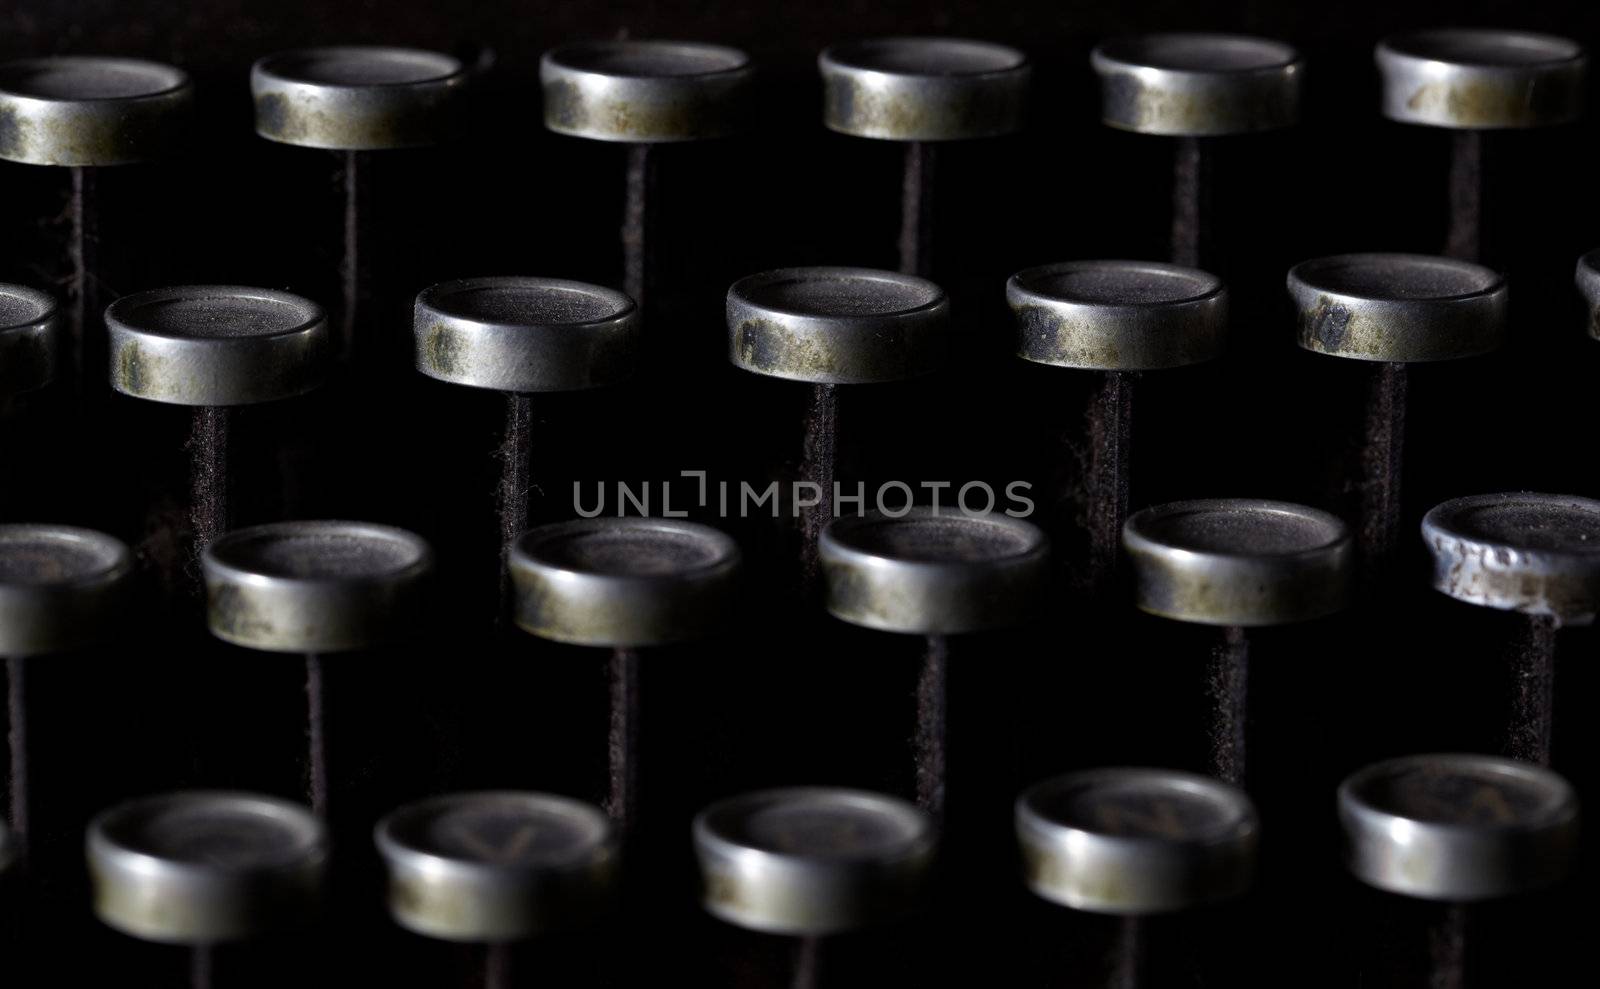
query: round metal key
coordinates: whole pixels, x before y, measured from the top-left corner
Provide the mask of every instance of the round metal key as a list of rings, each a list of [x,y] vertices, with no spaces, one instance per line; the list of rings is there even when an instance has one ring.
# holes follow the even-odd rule
[[[1075,909],[1105,914],[1146,915],[1191,908],[1237,896],[1250,886],[1255,873],[1259,821],[1253,804],[1241,789],[1208,777],[1169,770],[1114,768],[1073,773],[1035,785],[1018,798],[1015,821],[1028,887],[1040,897]]]
[[[309,922],[318,912],[329,845],[323,824],[303,806],[267,796],[225,792],[183,792],[134,800],[100,814],[89,826],[86,849],[95,913],[106,925],[144,940],[189,944],[206,944],[244,939]]]
[[[57,301],[49,294],[19,285],[0,284],[0,400],[47,384],[55,378],[59,347],[60,321]]]
[[[1561,37],[1527,32],[1456,28],[1421,31],[1391,36],[1377,45],[1375,55],[1382,82],[1382,112],[1387,118],[1404,123],[1458,129],[1496,129],[1542,127],[1571,122],[1582,114],[1587,58],[1579,43]]]
[[[1469,357],[1498,349],[1506,334],[1507,287],[1503,276],[1487,267],[1463,261],[1423,255],[1367,253],[1326,257],[1298,264],[1288,274],[1288,291],[1298,311],[1298,345],[1322,354],[1368,361],[1421,362]]]
[[[1209,360],[1223,353],[1228,320],[1228,296],[1221,280],[1207,272],[1168,264],[1138,261],[1074,261],[1027,269],[1011,277],[1006,286],[1006,299],[1016,317],[1019,334],[1016,354],[1027,361],[1065,367],[1101,370],[1145,370],[1181,366]]]
[[[276,290],[235,286],[188,286],[143,292],[117,299],[105,312],[111,347],[110,375],[113,388],[122,394],[151,401],[192,406],[234,406],[287,398],[313,390],[325,379],[329,345],[328,327],[323,308],[305,298]]]
[[[1346,524],[1332,514],[1297,504],[1259,499],[1205,499],[1167,504],[1139,511],[1126,520],[1122,543],[1131,558],[1136,581],[1136,605],[1143,611],[1175,620],[1208,625],[1246,627],[1285,624],[1325,616],[1344,608],[1351,596],[1353,579],[1352,539]]]
[[[821,53],[818,62],[824,86],[824,124],[831,130],[855,136],[900,141],[940,141],[1000,136],[1021,128],[1031,70],[1025,55],[1016,49],[983,41],[935,37],[894,37],[862,40],[832,46]]]
[[[1576,283],[1580,293],[1586,304],[1589,313],[1588,334],[1593,337],[1600,340],[1600,249],[1584,255],[1578,262],[1576,276]]]
[[[711,635],[731,614],[741,565],[740,548],[729,536],[711,527],[675,519],[629,517],[582,519],[539,527],[522,535],[513,546],[508,561],[515,590],[514,620],[519,627],[542,638],[577,644],[613,647],[662,645]]]
[[[21,163],[60,166],[105,166],[141,162],[165,156],[176,149],[189,126],[193,105],[193,88],[186,72],[165,64],[131,58],[61,55],[0,62],[0,158]]]
[[[723,137],[744,129],[750,109],[752,70],[750,58],[739,49],[693,42],[626,40],[570,44],[545,53],[540,66],[546,128],[558,133],[595,140],[640,143],[663,143]]]
[[[1101,81],[1103,123],[1116,128],[1148,134],[1180,136],[1204,136],[1258,132],[1286,127],[1297,122],[1305,63],[1297,49],[1283,42],[1243,35],[1204,33],[1159,33],[1118,38],[1101,44],[1091,54],[1091,65]]]
[[[210,631],[220,639],[245,647],[269,652],[320,653],[362,649],[392,641],[411,628],[420,585],[433,569],[433,551],[422,538],[402,529],[362,522],[334,521],[294,521],[255,526],[226,533],[206,547],[202,559]]]
[[[784,268],[746,277],[729,288],[726,308],[731,362],[744,369],[769,376],[826,384],[870,383],[905,379],[932,372],[944,362],[949,345],[949,303],[942,288],[921,278],[873,269],[838,267]]]
[[[1038,601],[1048,577],[1048,537],[1033,523],[999,514],[969,516],[954,508],[940,512],[917,506],[898,518],[877,513],[836,519],[826,526],[819,539],[819,554],[825,577],[827,611],[848,623],[887,631],[928,635],[962,633],[1014,625],[1023,620]]]
[[[122,607],[126,582],[133,569],[132,553],[121,541],[97,531],[66,526],[39,524],[0,525],[0,656],[30,656],[80,648],[109,636]]]
[[[453,280],[428,287],[416,297],[414,322],[417,370],[432,378],[468,386],[523,393],[576,390],[614,383],[631,375],[637,367],[641,345],[639,308],[629,297],[617,291],[574,281],[521,276]]]
[[[1447,595],[1475,605],[1554,617],[1569,625],[1591,624],[1600,608],[1600,501],[1572,496],[1526,493],[1506,493],[1462,497],[1435,506],[1422,520],[1422,534],[1434,561],[1433,587]]]
[[[780,934],[815,936],[857,929],[907,914],[916,908],[925,891],[936,846],[933,819],[907,802],[874,793],[835,788],[792,788],[749,793],[714,804],[696,817],[692,831],[703,882],[703,904],[717,918],[747,929]]]
[[[255,106],[255,130],[259,136],[279,143],[336,150],[373,150],[436,145],[454,136],[460,130],[467,77],[462,62],[448,55],[419,49],[369,46],[344,46],[295,50],[261,58],[251,69],[251,88]]]
[[[449,940],[492,943],[517,940],[590,922],[608,907],[615,889],[618,869],[618,840],[609,818],[599,808],[563,797],[529,792],[476,792],[435,797],[405,806],[385,817],[376,828],[375,841],[389,871],[389,910],[398,925],[425,936]]]
[[[1347,778],[1338,789],[1339,818],[1344,832],[1346,865],[1359,881],[1383,890],[1419,899],[1468,902],[1522,893],[1553,884],[1572,871],[1577,854],[1578,804],[1574,790],[1562,776],[1533,765],[1491,756],[1450,754],[1405,757],[1370,765]]]

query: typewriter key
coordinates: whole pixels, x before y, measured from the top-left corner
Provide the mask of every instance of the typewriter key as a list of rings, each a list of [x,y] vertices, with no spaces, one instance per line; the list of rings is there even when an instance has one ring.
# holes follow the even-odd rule
[[[1296,49],[1282,42],[1252,36],[1202,33],[1169,33],[1125,37],[1101,43],[1091,54],[1091,65],[1101,81],[1102,121],[1109,126],[1141,133],[1184,137],[1249,133],[1291,126],[1298,120],[1304,61]]]
[[[402,148],[437,144],[455,135],[462,121],[462,102],[467,76],[462,63],[451,56],[419,49],[366,46],[343,46],[295,50],[260,58],[250,70],[256,133],[267,140],[299,146],[348,151]]]
[[[1388,892],[1421,899],[1460,902],[1478,901],[1539,889],[1561,880],[1573,867],[1577,849],[1578,807],[1574,789],[1559,775],[1525,763],[1487,756],[1446,754],[1405,757],[1370,765],[1347,778],[1338,789],[1338,809],[1345,840],[1345,864],[1361,882]]]
[[[246,793],[182,792],[130,801],[98,815],[88,827],[86,850],[96,916],[108,926],[143,940],[201,946],[244,939],[305,924],[317,914],[328,851],[324,826],[302,806],[270,797]]]
[[[1345,524],[1331,514],[1297,504],[1255,499],[1213,499],[1173,503],[1139,511],[1127,520],[1122,538],[1134,571],[1136,604],[1144,612],[1179,621],[1223,628],[1211,657],[1209,676],[1216,705],[1212,723],[1214,772],[1227,781],[1241,784],[1246,776],[1249,643],[1245,628],[1288,624],[1323,617],[1346,607],[1354,584],[1351,536]]]
[[[831,46],[817,60],[824,84],[824,124],[833,131],[860,137],[899,141],[942,141],[1000,136],[1020,129],[1031,69],[1023,52],[1002,45],[959,38],[905,37],[862,40]]]
[[[105,166],[147,161],[172,153],[182,137],[193,108],[193,88],[186,72],[168,65],[131,58],[59,55],[0,63],[0,114],[9,124],[0,129],[0,158],[21,163],[60,166]]]
[[[0,401],[15,395],[44,386],[54,380],[57,372],[60,329],[57,301],[46,293],[18,285],[0,284]]]
[[[790,788],[749,793],[714,804],[696,817],[692,831],[703,884],[703,904],[711,914],[733,925],[761,932],[811,937],[858,929],[910,913],[919,903],[926,889],[936,844],[936,829],[930,817],[904,801],[873,793],[833,788]]]
[[[1588,311],[1588,334],[1593,337],[1600,340],[1600,249],[1584,255],[1577,264],[1576,283]]]
[[[375,841],[389,871],[389,910],[397,924],[418,934],[447,940],[488,943],[509,942],[589,923],[611,906],[619,864],[618,840],[610,821],[600,809],[568,798],[539,793],[481,792],[434,797],[403,807],[384,818],[376,828]]]
[[[1571,122],[1581,115],[1586,59],[1582,46],[1565,38],[1526,32],[1458,28],[1427,30],[1391,36],[1377,45],[1375,55],[1382,82],[1382,112],[1387,118],[1403,123],[1458,129],[1500,129],[1541,127]]]

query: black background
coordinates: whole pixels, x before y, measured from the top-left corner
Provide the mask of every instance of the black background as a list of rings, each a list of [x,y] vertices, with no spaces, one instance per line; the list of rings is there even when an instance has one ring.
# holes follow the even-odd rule
[[[1214,27],[1292,40],[1310,60],[1302,127],[1221,144],[1215,171],[1216,264],[1234,295],[1233,353],[1212,365],[1144,376],[1136,432],[1135,506],[1183,497],[1251,495],[1350,509],[1362,369],[1296,350],[1282,277],[1294,261],[1347,250],[1441,250],[1449,137],[1380,120],[1370,48],[1387,31],[1449,22],[1539,28],[1594,42],[1600,7],[1573,2],[693,3],[10,3],[0,15],[0,54],[113,53],[168,59],[196,76],[201,116],[194,144],[179,161],[107,171],[98,181],[103,295],[194,281],[255,284],[299,291],[339,311],[340,156],[254,138],[246,74],[253,58],[291,46],[356,41],[495,53],[474,101],[470,137],[446,149],[369,155],[372,301],[364,363],[312,397],[240,412],[233,456],[235,522],[342,516],[404,525],[433,540],[441,562],[423,633],[394,651],[338,658],[333,667],[335,908],[314,932],[220,954],[219,985],[472,985],[477,952],[407,936],[387,922],[368,830],[382,812],[427,794],[488,785],[604,795],[605,655],[494,631],[498,396],[428,381],[410,369],[410,301],[423,286],[453,276],[528,273],[619,283],[623,149],[546,134],[536,87],[538,54],[561,41],[613,36],[693,38],[744,46],[763,67],[760,127],[751,137],[661,152],[650,366],[631,386],[538,400],[537,520],[569,516],[572,482],[663,481],[691,469],[738,484],[793,476],[805,388],[739,373],[723,357],[722,293],[739,275],[792,263],[895,265],[900,148],[825,133],[813,57],[824,44],[862,34],[961,33],[1020,45],[1037,63],[1030,127],[1020,136],[941,149],[936,276],[954,298],[963,357],[929,380],[850,392],[841,411],[844,480],[1030,480],[1069,566],[1078,556],[1073,504],[1088,376],[1017,362],[1000,287],[1014,270],[1058,259],[1165,255],[1173,143],[1101,128],[1086,54],[1096,39],[1134,30]],[[62,384],[0,406],[0,511],[6,519],[86,523],[125,538],[141,555],[141,605],[108,649],[32,662],[36,856],[20,935],[0,953],[0,984],[183,984],[185,953],[109,933],[90,918],[79,843],[88,816],[119,799],[193,785],[303,794],[301,663],[209,644],[183,568],[186,412],[102,394],[83,420]],[[1516,622],[1431,593],[1412,537],[1405,590],[1348,616],[1260,635],[1255,647],[1251,788],[1266,822],[1260,889],[1240,904],[1158,924],[1153,934],[1161,985],[1417,985],[1428,910],[1362,891],[1340,874],[1331,796],[1341,776],[1375,758],[1427,750],[1499,751],[1509,692],[1502,648]],[[751,568],[739,621],[718,641],[645,657],[644,827],[629,922],[523,949],[518,978],[555,984],[783,985],[789,945],[710,922],[696,907],[687,822],[710,799],[750,787],[820,781],[907,793],[916,641],[839,626],[791,595],[794,549],[782,522],[694,514],[739,536]],[[1011,797],[1026,783],[1076,766],[1205,764],[1204,634],[1127,614],[1086,613],[1064,582],[1034,628],[953,644],[951,821],[945,882],[928,917],[838,944],[829,974],[841,984],[1097,984],[1114,925],[1033,902],[1019,887],[1009,833]],[[1414,369],[1405,489],[1407,528],[1444,497],[1510,488],[1600,494],[1592,437],[1600,344],[1588,338],[1570,274],[1576,257],[1597,242],[1593,122],[1497,140],[1489,258],[1512,278],[1512,341],[1500,355]],[[1481,985],[1557,985],[1585,981],[1593,855],[1565,889],[1481,912]],[[0,164],[0,278],[66,292],[66,170]],[[1594,784],[1592,635],[1563,632],[1555,764],[1586,791]]]

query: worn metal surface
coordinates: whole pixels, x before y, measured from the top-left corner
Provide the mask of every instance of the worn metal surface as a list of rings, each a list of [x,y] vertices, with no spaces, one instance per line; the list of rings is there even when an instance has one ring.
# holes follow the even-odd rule
[[[325,653],[367,648],[402,637],[414,625],[421,586],[431,572],[435,555],[425,540],[405,530],[363,522],[329,521],[292,521],[255,526],[229,532],[207,546],[202,558],[209,630],[217,637],[243,647],[272,652]]]
[[[203,285],[158,289],[122,297],[104,311],[110,342],[110,378],[113,389],[131,397],[173,404],[210,406],[241,405],[293,397],[318,387],[326,377],[329,349],[329,332],[323,307],[303,297],[271,289],[237,286]]]
[[[1206,499],[1167,504],[1142,510],[1128,519],[1123,537],[1136,579],[1136,604],[1141,610],[1167,618],[1200,624],[1247,627],[1292,623],[1331,614],[1347,606],[1352,590],[1354,561],[1349,527],[1333,515],[1304,505],[1260,499]]]
[[[1297,122],[1305,62],[1294,46],[1274,40],[1242,35],[1203,33],[1163,33],[1124,37],[1102,43],[1091,53],[1091,66],[1101,80],[1101,119],[1109,126],[1150,135],[1197,136],[1250,133],[1286,127]]]
[[[1486,353],[1500,347],[1507,332],[1507,281],[1496,271],[1478,264],[1435,256],[1387,253],[1361,253],[1326,257],[1300,263],[1288,271],[1287,286],[1298,315],[1298,344],[1305,349],[1343,358],[1401,363],[1457,359]]]
[[[1390,36],[1377,44],[1374,54],[1382,82],[1382,111],[1385,117],[1404,123],[1459,129],[1495,129],[1541,127],[1571,122],[1582,114],[1587,57],[1579,43],[1559,36],[1517,31],[1454,28],[1420,31]]]
[[[920,376],[938,368],[948,355],[950,330],[949,302],[942,288],[924,279],[887,271],[846,267],[783,268],[745,277],[729,287],[726,305],[730,360],[739,367],[764,375],[823,384],[848,384],[890,381]]]
[[[554,132],[596,140],[642,143],[662,143],[723,137],[746,129],[752,106],[752,64],[745,52],[721,45],[672,41],[623,40],[566,45],[546,52],[540,62],[540,81],[543,89],[545,126]]]
[[[1106,914],[1144,915],[1191,908],[1237,896],[1251,885],[1255,872],[1258,820],[1252,801],[1237,787],[1204,776],[1168,770],[1129,768],[1108,768],[1078,772],[1039,783],[1022,794],[1015,806],[1015,828],[1028,887],[1040,897],[1076,909]]]
[[[57,300],[47,293],[20,285],[0,284],[0,400],[50,383],[56,376],[61,344],[61,320]]]
[[[430,286],[417,296],[414,309],[416,370],[432,378],[475,387],[526,393],[583,389],[622,381],[636,372],[641,346],[640,310],[628,296],[607,288],[569,280],[526,277],[497,277],[454,280]]]
[[[193,108],[193,87],[185,71],[162,63],[131,58],[59,55],[0,63],[0,158],[21,163],[60,166],[107,166],[147,161],[165,156],[177,149],[188,131]]]
[[[324,825],[303,806],[268,796],[235,792],[190,791],[143,798],[119,805],[97,816],[89,825],[85,846],[95,913],[106,925],[143,940],[200,945],[237,940],[308,923],[317,916],[329,844]]]
[[[1433,587],[1449,596],[1475,605],[1555,618],[1564,625],[1590,625],[1600,610],[1600,501],[1574,496],[1528,493],[1502,493],[1457,498],[1434,507],[1425,516],[1420,530],[1433,562]]]
[[[557,641],[612,647],[650,646],[698,638],[711,634],[731,616],[741,565],[741,553],[733,539],[715,528],[671,518],[601,517],[547,525],[529,531],[512,546],[508,561],[515,590],[514,617],[517,625],[532,634]]]
[[[710,806],[694,818],[693,837],[703,885],[703,906],[716,917],[740,927],[776,934],[819,935],[858,929],[905,915],[917,907],[926,890],[937,844],[936,826],[926,813],[899,799],[866,791],[832,788],[789,788],[746,793]]]
[[[1105,370],[1147,370],[1192,364],[1218,357],[1225,347],[1228,318],[1228,296],[1221,280],[1205,271],[1156,262],[1108,260],[1067,262],[1027,269],[1012,276],[1006,284],[1006,299],[1016,317],[1018,332],[1017,355],[1026,360],[1065,367]]]
[[[1588,312],[1587,332],[1592,337],[1600,340],[1600,249],[1588,253],[1579,259],[1575,278],[1578,289],[1586,304]]]
[[[435,145],[458,135],[464,122],[463,103],[468,78],[462,63],[452,56],[419,49],[373,46],[341,46],[293,50],[261,58],[251,68],[250,81],[255,110],[255,130],[261,137],[286,144],[337,150],[375,150]]]
[[[618,842],[610,821],[599,808],[569,798],[534,792],[493,791],[443,795],[404,806],[380,820],[375,830],[375,842],[389,872],[388,905],[392,918],[404,928],[425,936],[457,941],[504,942],[583,925],[607,909],[615,891],[619,862]]]
[[[1346,867],[1362,882],[1387,891],[1421,899],[1467,902],[1511,895],[1547,886],[1563,878],[1576,862],[1579,810],[1575,791],[1562,776],[1529,764],[1485,755],[1443,754],[1408,756],[1371,765],[1349,776],[1338,789],[1338,812],[1344,835]]]
[[[1021,128],[1031,72],[1026,56],[1017,49],[984,41],[939,37],[896,37],[859,40],[824,49],[818,60],[824,88],[823,122],[829,129],[854,136],[901,141],[939,141],[991,137],[1011,133]]]
[[[1032,522],[999,514],[967,515],[953,505],[938,511],[918,505],[899,517],[875,513],[836,519],[825,528],[818,543],[826,588],[826,608],[836,618],[858,625],[887,631],[927,635],[954,634],[1015,625],[1025,619],[1039,602],[1048,576],[1049,538]]]
[[[94,643],[113,634],[123,606],[127,580],[133,568],[133,555],[123,542],[101,532],[69,526],[42,524],[0,524],[0,656],[15,657],[66,651]]]

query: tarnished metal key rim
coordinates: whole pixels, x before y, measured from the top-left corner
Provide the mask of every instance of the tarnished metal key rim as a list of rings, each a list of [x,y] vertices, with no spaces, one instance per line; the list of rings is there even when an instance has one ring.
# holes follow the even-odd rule
[[[123,604],[121,596],[133,568],[133,555],[123,542],[98,531],[52,524],[0,524],[0,656],[26,656],[71,650],[110,636]]]
[[[1433,560],[1433,588],[1455,598],[1479,606],[1554,617],[1567,625],[1591,624],[1600,608],[1600,501],[1573,496],[1521,492],[1470,496],[1447,501],[1428,511],[1420,529]]]
[[[584,389],[614,383],[632,375],[637,369],[641,343],[639,307],[626,295],[609,288],[561,279],[526,277],[465,278],[432,285],[417,296],[414,311],[416,366],[419,372],[442,381],[509,392],[528,393]]]
[[[334,521],[294,521],[268,524],[230,531],[206,546],[202,558],[209,628],[213,635],[239,646],[271,652],[318,653],[362,649],[397,639],[413,627],[417,593],[433,566],[434,552],[424,539],[406,530],[364,522]]]
[[[1075,909],[1108,914],[1143,915],[1188,909],[1240,895],[1254,879],[1259,825],[1254,805],[1241,789],[1211,778],[1167,769],[1108,768],[1074,773],[1037,784],[1020,796],[1015,807],[1015,824],[1028,887],[1042,898]]]
[[[85,845],[95,913],[102,922],[129,935],[151,941],[201,945],[244,939],[310,922],[318,914],[329,843],[324,825],[305,807],[272,797],[248,793],[191,791],[137,799],[101,813],[89,825]]]
[[[1090,63],[1101,81],[1103,123],[1120,129],[1156,135],[1203,136],[1258,132],[1289,126],[1297,122],[1305,64],[1300,52],[1288,43],[1246,35],[1194,32],[1135,35],[1109,40],[1094,48]]]
[[[1043,531],[1029,521],[1000,514],[968,515],[953,507],[939,512],[920,505],[897,517],[878,513],[834,519],[820,534],[819,553],[826,584],[826,606],[831,615],[853,624],[887,631],[927,635],[962,633],[1014,625],[1024,620],[1039,600],[1048,577],[1049,540]]]
[[[1203,499],[1156,506],[1134,513],[1124,525],[1123,544],[1131,559],[1136,585],[1136,604],[1142,611],[1180,621],[1221,626],[1265,626],[1309,620],[1340,611],[1352,597],[1353,551],[1349,527],[1334,515],[1307,506],[1261,499]]]
[[[1319,258],[1296,265],[1287,275],[1288,290],[1298,312],[1298,343],[1303,348],[1328,355],[1361,360],[1404,363],[1464,358],[1494,351],[1506,335],[1507,283],[1497,271],[1474,263],[1436,256],[1386,253],[1357,253]]]
[[[1000,136],[1021,128],[1031,68],[1025,55],[1017,49],[985,41],[944,37],[890,37],[854,41],[831,46],[820,54],[818,62],[824,85],[824,123],[829,129],[854,136],[899,141],[941,141]]]
[[[740,368],[764,375],[823,384],[848,384],[901,380],[929,373],[944,363],[949,347],[949,303],[942,288],[924,279],[882,270],[846,267],[804,267],[772,270],[742,278],[729,288],[726,306],[730,360]]]
[[[431,797],[396,810],[378,822],[373,837],[389,871],[389,909],[396,923],[416,933],[448,940],[495,943],[516,940],[591,922],[611,905],[619,868],[618,838],[611,821],[598,807],[564,797],[536,792],[484,791]]]
[[[1229,300],[1221,279],[1202,270],[1155,262],[1116,260],[1066,261],[1027,269],[1012,276],[1006,284],[1006,297],[1018,325],[1017,356],[1032,362],[1093,370],[1148,370],[1193,364],[1218,357],[1225,348]]]
[[[20,285],[0,284],[0,400],[50,383],[55,378],[60,344],[60,325],[59,308],[55,298],[47,293]]]
[[[255,106],[255,128],[258,136],[281,143],[334,150],[375,150],[433,145],[455,136],[462,126],[461,99],[468,78],[461,61],[449,55],[420,49],[377,46],[333,46],[286,51],[259,59],[251,69],[251,88]]]
[[[109,166],[150,160],[170,154],[180,142],[192,112],[193,90],[188,74],[173,66],[140,59],[102,56],[60,55],[0,62],[0,158],[21,163],[60,166]]]
[[[511,548],[508,562],[515,591],[514,620],[519,627],[542,638],[578,644],[615,647],[660,645],[709,636],[731,616],[742,556],[733,538],[710,526],[674,519],[628,517],[573,520],[535,528],[522,535]]]
[[[733,47],[695,42],[654,40],[620,40],[581,43],[554,48],[542,57],[540,67],[546,128],[558,133],[596,140],[641,143],[663,143],[723,137],[745,129],[748,122],[753,72],[749,55]]]
[[[1576,285],[1587,306],[1589,317],[1587,328],[1588,333],[1592,338],[1600,339],[1600,249],[1586,254],[1579,259],[1576,272]]]
[[[1338,789],[1338,812],[1344,834],[1346,866],[1358,880],[1380,889],[1420,899],[1468,902],[1532,891],[1555,883],[1572,871],[1577,853],[1579,807],[1574,789],[1562,776],[1537,766],[1489,755],[1435,754],[1403,757],[1368,766],[1347,778]]]
[[[1404,123],[1459,129],[1504,129],[1549,126],[1574,121],[1582,114],[1587,58],[1581,45],[1567,38],[1533,32],[1451,27],[1393,35],[1377,44],[1374,55],[1382,80],[1382,110],[1385,117]]]
[[[207,285],[156,289],[119,298],[104,313],[110,339],[110,375],[112,387],[119,393],[150,401],[193,406],[234,406],[293,397],[318,387],[326,377],[329,337],[327,322],[323,307],[301,296],[265,288]]]
[[[788,935],[819,935],[856,929],[903,916],[916,908],[925,891],[937,842],[935,824],[926,813],[899,799],[870,792],[836,788],[802,787],[745,793],[714,804],[696,816],[693,826],[694,847],[702,875],[704,908],[719,919],[747,929]]]

